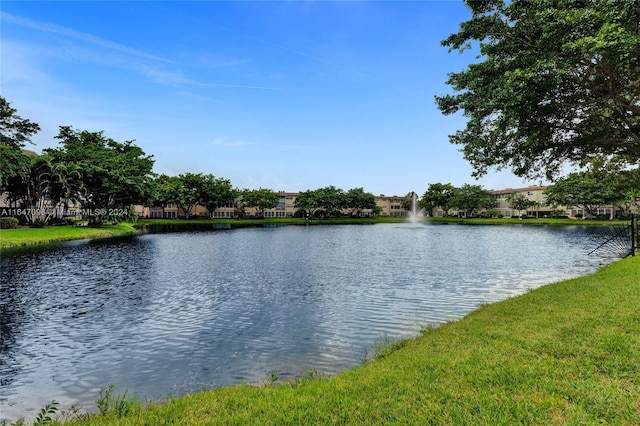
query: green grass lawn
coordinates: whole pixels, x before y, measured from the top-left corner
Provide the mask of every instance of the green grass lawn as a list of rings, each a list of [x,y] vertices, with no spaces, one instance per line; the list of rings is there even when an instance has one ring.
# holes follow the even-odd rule
[[[130,223],[121,223],[117,225],[106,225],[100,228],[94,228],[83,226],[55,226],[43,228],[32,228],[4,229],[0,230],[0,249],[7,249],[42,244],[48,244],[70,240],[93,238],[103,238],[136,233],[137,231]]]
[[[113,407],[104,415],[82,417],[72,423],[80,425],[254,425],[361,424],[512,425],[520,424],[541,425],[640,424],[640,257],[632,257],[608,265],[593,275],[548,285],[514,298],[484,306],[460,320],[425,330],[421,335],[379,351],[377,359],[336,376],[327,378],[309,377],[286,383],[257,386],[242,385],[200,392],[144,406]]]

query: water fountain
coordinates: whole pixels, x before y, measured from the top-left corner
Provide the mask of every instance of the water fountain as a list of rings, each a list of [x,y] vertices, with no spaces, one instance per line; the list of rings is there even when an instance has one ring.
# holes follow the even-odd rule
[[[407,220],[410,223],[414,224],[422,222],[424,218],[424,209],[418,207],[417,196],[414,192],[412,198],[412,202],[411,209],[408,213]]]

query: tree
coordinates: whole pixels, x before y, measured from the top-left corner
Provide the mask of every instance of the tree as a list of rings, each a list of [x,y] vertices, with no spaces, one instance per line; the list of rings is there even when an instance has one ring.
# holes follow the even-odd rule
[[[151,206],[162,208],[162,217],[165,218],[165,207],[169,204],[173,202],[174,195],[177,191],[175,189],[178,185],[176,177],[165,175],[167,174],[160,174],[153,179],[150,191],[151,198],[150,202]]]
[[[327,187],[317,189],[315,192],[315,196],[317,209],[324,210],[326,217],[331,217],[338,216],[342,210],[346,207],[346,193],[342,190],[332,185]]]
[[[621,171],[619,175],[619,181],[624,193],[624,198],[622,201],[625,206],[625,214],[630,214],[630,207],[632,206],[636,207],[636,211],[640,211],[640,166],[634,169]]]
[[[83,186],[80,179],[81,175],[79,168],[74,164],[66,165],[54,163],[48,155],[31,157],[25,172],[20,175],[19,185],[22,189],[17,194],[21,206],[25,212],[24,216],[28,224],[39,223],[43,224],[49,221],[57,212],[57,207],[61,204],[77,200],[83,196]]]
[[[192,173],[185,173],[177,176],[171,188],[172,192],[170,198],[172,203],[174,204],[184,212],[186,218],[190,218],[196,205],[200,204],[202,202],[202,198],[204,183],[204,176],[200,173],[196,174]]]
[[[82,179],[82,170],[78,165],[74,164],[65,165],[54,163],[51,167],[52,173],[52,179],[50,185],[50,190],[48,195],[51,203],[54,207],[61,206],[65,212],[69,207],[85,198],[86,194],[85,188]],[[59,213],[57,208],[54,214]]]
[[[244,202],[242,198],[240,197],[235,200],[234,207],[234,216],[239,220],[245,216],[246,214],[246,207]]]
[[[455,194],[450,203],[451,206],[460,210],[464,210],[467,216],[474,216],[480,209],[489,209],[495,207],[495,199],[492,193],[484,189],[479,185],[464,184],[464,185],[456,190]]]
[[[238,195],[238,191],[232,187],[230,180],[222,178],[217,178],[211,174],[203,175],[203,179],[201,191],[201,203],[208,211],[211,218],[215,210],[224,206],[232,205]]]
[[[509,195],[506,200],[510,208],[511,208],[520,212],[523,210],[527,210],[530,207],[536,206],[537,204],[535,200],[531,200],[520,194],[516,195]]]
[[[597,216],[597,210],[600,206],[624,203],[627,194],[634,190],[633,184],[638,182],[632,179],[633,173],[629,171],[623,171],[615,169],[619,165],[597,161],[590,164],[589,168],[584,171],[571,173],[563,178],[559,179],[545,190],[547,204],[556,206],[560,205],[570,207],[576,206],[581,208],[591,217]],[[631,187],[625,187],[630,183]]]
[[[423,195],[420,201],[420,206],[428,211],[432,211],[436,206],[444,210],[444,216],[448,216],[448,212],[451,208],[451,201],[455,195],[456,189],[451,183],[435,183],[434,184],[430,184],[427,190]]]
[[[266,209],[271,209],[277,207],[279,202],[279,197],[273,190],[260,188],[256,190],[250,190],[246,189],[242,192],[242,196],[245,207],[256,208],[258,217],[264,217],[264,213]]]
[[[376,205],[377,207],[375,196],[371,193],[365,192],[363,188],[359,187],[348,190],[345,196],[346,198],[346,207],[352,209],[352,215],[360,216],[361,212],[366,209],[370,209],[374,212]]]
[[[55,179],[52,162],[50,158],[46,156],[39,156],[37,157],[32,157],[31,161],[27,168],[23,182],[25,190],[22,197],[22,205],[26,214],[24,215],[27,223],[32,224],[39,222],[43,223],[49,221],[50,211],[52,206],[47,203],[47,199],[51,191],[52,186]]]
[[[154,161],[152,156],[147,156],[142,149],[129,140],[121,144],[110,138],[106,138],[102,132],[77,131],[68,126],[61,126],[59,134],[55,137],[60,140],[62,147],[43,150],[53,161],[67,166],[74,164],[80,168],[86,194],[82,200],[83,210],[90,212],[90,224],[98,225],[107,220],[123,220],[127,216],[120,213],[129,211],[131,205],[144,203],[150,200],[153,176],[152,168]]]
[[[311,190],[307,190],[299,193],[294,202],[294,206],[297,210],[296,215],[299,211],[303,217],[307,218],[313,215],[318,205],[316,197],[316,192]]]
[[[3,97],[0,96],[0,189],[4,189],[9,183],[10,179],[16,177],[21,174],[25,173],[30,161],[28,156],[23,155],[23,150],[27,142],[31,142],[31,137],[40,130],[39,125],[17,115],[17,110],[11,107],[10,103]]]
[[[409,191],[405,196],[400,203],[401,208],[405,210],[406,211],[411,211],[413,206],[413,201],[415,197],[416,201],[419,197],[418,194],[413,191]]]
[[[321,214],[325,217],[333,217],[339,215],[343,208],[347,208],[347,195],[343,190],[332,186],[321,188],[314,190],[308,190],[300,193],[297,197],[294,206],[307,217]]]
[[[632,163],[640,159],[640,10],[636,1],[599,0],[541,0],[536,2],[524,0],[464,0],[472,12],[472,18],[460,25],[460,30],[443,41],[444,46],[462,51],[468,49],[473,41],[478,42],[480,62],[469,65],[465,70],[449,74],[448,83],[458,94],[435,97],[438,107],[446,116],[461,111],[469,118],[465,129],[449,136],[452,143],[462,145],[465,158],[473,165],[475,176],[483,176],[490,167],[502,168],[510,167],[516,175],[524,177],[555,176],[565,161],[577,163],[599,156],[622,156]]]

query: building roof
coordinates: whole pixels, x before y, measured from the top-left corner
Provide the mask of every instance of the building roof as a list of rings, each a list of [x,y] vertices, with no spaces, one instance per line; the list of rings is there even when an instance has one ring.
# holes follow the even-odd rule
[[[519,188],[509,188],[498,190],[494,190],[490,191],[491,193],[496,195],[499,194],[508,194],[524,192],[529,191],[544,191],[547,187],[548,186],[544,186],[534,185],[536,186],[531,186]]]

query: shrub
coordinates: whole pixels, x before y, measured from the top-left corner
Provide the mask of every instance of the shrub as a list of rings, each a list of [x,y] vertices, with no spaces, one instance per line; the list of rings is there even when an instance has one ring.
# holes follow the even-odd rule
[[[29,227],[34,228],[43,228],[47,225],[47,221],[43,219],[36,219],[33,223],[29,224]]]
[[[18,225],[19,221],[17,218],[11,217],[0,217],[0,229],[16,229]]]
[[[495,218],[499,217],[500,213],[496,210],[494,209],[490,209],[488,210],[482,214],[481,213],[481,217],[488,218]]]
[[[112,383],[108,388],[100,388],[100,397],[95,401],[100,414],[104,416],[113,415],[118,418],[122,418],[130,414],[135,410],[140,408],[140,403],[137,397],[127,397],[127,390],[119,396],[114,394],[115,387]]]

